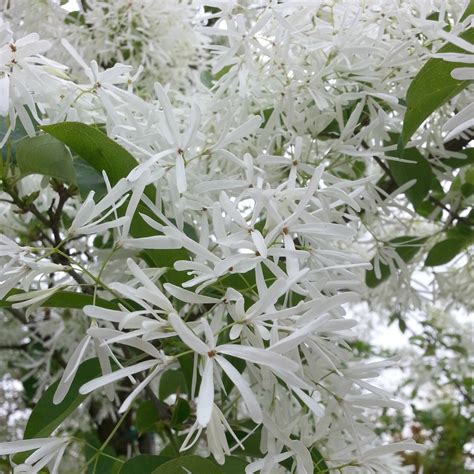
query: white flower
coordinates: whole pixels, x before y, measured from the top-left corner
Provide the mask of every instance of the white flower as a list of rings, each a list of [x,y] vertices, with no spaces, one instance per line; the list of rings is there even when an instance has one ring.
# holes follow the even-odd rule
[[[0,443],[0,455],[13,454],[34,450],[34,452],[27,457],[23,463],[19,465],[15,465],[13,473],[37,473],[47,467],[52,474],[57,474],[59,471],[60,463],[66,448],[70,441],[69,438],[34,438],[36,439],[6,442]]]
[[[233,382],[241,395],[252,419],[259,424],[262,420],[262,413],[258,402],[247,381],[222,355],[234,356],[243,360],[268,367],[283,378],[293,379],[290,374],[298,369],[298,365],[286,357],[275,354],[271,354],[265,350],[252,347],[230,344],[216,345],[215,338],[210,327],[204,318],[201,323],[208,342],[207,344],[197,337],[177,314],[170,314],[168,320],[184,343],[204,358],[204,365],[201,384],[197,404],[197,420],[201,426],[207,426],[211,417],[214,398],[214,381],[215,373],[214,364],[218,364]],[[301,381],[303,387],[308,385]]]
[[[33,281],[40,279],[45,275],[54,272],[66,271],[66,267],[53,263],[46,259],[35,258],[25,253],[20,253],[7,262],[0,271],[0,298],[3,298],[8,292],[19,284],[24,291],[28,291]]]
[[[121,179],[117,183],[102,199],[98,204],[94,202],[95,191],[91,191],[77,212],[68,230],[68,236],[71,237],[81,234],[92,234],[102,232],[114,228],[125,225],[130,221],[132,215],[126,215],[109,220],[106,219],[111,213],[116,213],[116,209],[123,205],[128,198],[129,185],[125,179]],[[133,207],[130,211],[134,211]]]

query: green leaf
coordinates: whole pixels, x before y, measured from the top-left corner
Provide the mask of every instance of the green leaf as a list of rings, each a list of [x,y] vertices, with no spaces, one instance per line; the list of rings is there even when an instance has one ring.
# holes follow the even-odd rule
[[[3,160],[6,160],[8,152],[10,151],[13,158],[16,156],[16,147],[20,140],[28,136],[28,135],[21,121],[17,119],[15,124],[15,128],[11,131],[6,145],[2,147],[1,152],[2,156],[0,162],[0,172],[3,165]],[[2,117],[0,120],[0,139],[3,139],[8,129],[9,118]],[[27,108],[27,112],[31,119],[35,122],[34,118],[31,115],[30,111]]]
[[[449,100],[458,94],[471,83],[469,81],[461,80],[457,80],[451,77],[452,70],[459,67],[466,67],[467,64],[444,61],[445,60],[431,57],[418,73],[411,83],[407,92],[406,100],[407,108],[404,119],[402,133],[399,144],[400,151],[404,148],[413,134],[428,116]],[[463,49],[449,43],[441,48],[438,53],[448,53],[464,52]],[[474,43],[474,28],[471,28],[458,36],[470,43]],[[468,8],[472,9],[472,1]]]
[[[245,474],[245,469],[248,464],[246,461],[236,456],[229,456],[225,458],[225,463],[221,467],[225,474]]]
[[[182,370],[171,369],[164,372],[160,379],[159,390],[159,399],[163,401],[170,395],[178,393],[187,393],[187,385],[186,380],[183,374]],[[180,360],[183,358],[181,356]],[[191,369],[192,371],[192,364]]]
[[[465,183],[461,185],[461,192],[463,196],[467,198],[474,194],[474,184],[470,183]]]
[[[402,259],[406,263],[410,262],[419,251],[422,245],[427,239],[423,238],[411,236],[402,236],[392,239],[386,243],[391,246],[392,246]],[[365,278],[366,284],[369,288],[374,288],[387,279],[390,275],[390,268],[388,265],[381,263],[380,266],[381,278],[378,280],[373,269],[366,272]],[[374,259],[372,259],[372,266],[374,266]]]
[[[398,186],[401,186],[411,180],[416,179],[416,183],[409,189],[405,193],[407,197],[415,207],[421,203],[427,195],[432,185],[432,181],[436,179],[434,176],[429,163],[416,148],[405,149],[402,160],[409,161],[409,163],[390,160],[387,161],[388,166]],[[398,152],[391,152],[387,155],[396,157]]]
[[[92,295],[67,291],[57,291],[42,303],[40,307],[62,308],[81,309],[85,306],[94,304],[110,309],[117,309],[118,306],[112,302],[101,298],[96,298]],[[6,295],[4,299],[0,299],[0,308],[5,307],[7,308],[12,306],[13,302],[8,302],[8,297],[15,294],[22,293],[24,292],[17,289],[13,289]]]
[[[474,230],[470,226],[465,224],[461,222],[455,226],[447,230],[446,234],[448,238],[464,240],[469,241],[474,241]]]
[[[462,22],[471,15],[474,15],[474,0],[470,0],[469,4],[463,14],[460,20]]]
[[[16,157],[17,163],[23,175],[38,174],[53,177],[72,184],[76,183],[76,176],[71,155],[63,143],[49,135],[45,134],[38,136],[25,138],[18,143],[16,149]]]
[[[466,348],[460,345],[455,344],[455,345],[450,346],[450,349],[466,357],[470,356],[469,355],[468,352]]]
[[[128,175],[131,170],[136,167],[137,163],[135,159],[128,151],[95,127],[78,122],[64,122],[56,124],[42,127],[45,132],[59,140],[70,148],[100,173],[104,170],[106,173],[112,185],[114,185],[122,178]]]
[[[102,444],[95,433],[85,433],[84,439],[87,444],[84,444],[84,453],[86,462],[88,462],[85,474],[95,474],[99,473],[118,474],[122,468],[123,462],[116,458],[116,454],[111,445],[106,446],[103,452],[98,453]]]
[[[238,446],[234,449],[233,454],[239,456],[244,456],[261,457],[262,453],[260,449],[261,439],[261,433],[262,429],[260,425],[250,436],[247,431],[239,430],[234,430],[234,432],[239,439],[242,440],[241,443],[243,445],[243,449]],[[229,443],[231,443],[233,439],[229,434],[228,439]]]
[[[105,171],[112,185],[116,184],[121,178],[125,178],[138,164],[134,157],[124,148],[95,127],[77,122],[66,122],[42,127],[45,131],[65,144],[98,172]],[[166,280],[176,284],[182,283],[186,278],[185,272],[177,272],[172,268],[175,261],[188,259],[188,253],[183,249],[174,249],[172,250],[148,250],[144,252],[148,261],[157,267],[166,267],[170,268],[165,276]],[[145,223],[139,214],[145,214],[157,219],[141,201],[132,220],[130,231],[133,237],[138,238],[156,235],[157,231],[153,229]],[[154,200],[153,187],[149,186],[145,189],[145,193],[152,201]],[[123,215],[124,209],[120,208],[118,213]]]
[[[124,463],[120,471],[119,470],[120,474],[142,474],[153,472],[156,468],[169,461],[173,458],[166,456],[151,455],[145,454],[141,454],[131,459]]]
[[[153,430],[155,424],[160,420],[159,415],[152,401],[148,400],[142,403],[138,408],[136,414],[135,421],[135,425],[137,429],[140,434]]]
[[[191,455],[193,456],[183,456],[167,462],[163,464],[156,469],[152,471],[152,474],[175,474],[187,472],[186,469],[193,474],[224,474],[223,469],[210,460],[199,456]]]
[[[460,239],[449,238],[445,240],[440,242],[439,242],[433,246],[429,252],[425,261],[425,266],[436,266],[446,264],[459,254],[463,250],[466,245],[466,240]]]
[[[213,86],[214,82],[214,78],[212,74],[209,70],[205,70],[201,72],[200,77],[201,81],[207,88],[211,89]]]
[[[76,175],[76,182],[81,196],[84,200],[92,190],[95,191],[95,199],[99,200],[106,194],[107,190],[105,183],[101,174],[86,161],[78,157],[73,160],[73,163]]]
[[[189,417],[191,413],[191,409],[189,403],[184,398],[178,397],[176,402],[173,407],[172,410],[171,426],[174,428],[179,428]]]
[[[82,385],[98,376],[101,372],[100,365],[98,359],[95,358],[84,361],[79,367],[69,390],[63,401],[56,406],[53,402],[53,397],[59,383],[58,381],[51,385],[43,394],[31,413],[24,432],[24,439],[28,439],[40,437],[47,437],[72,413],[87,396],[79,394],[79,389]]]

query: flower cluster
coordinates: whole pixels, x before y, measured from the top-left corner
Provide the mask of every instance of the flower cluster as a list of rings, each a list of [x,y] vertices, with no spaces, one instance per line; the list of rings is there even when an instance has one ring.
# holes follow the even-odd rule
[[[366,250],[367,233],[386,240],[394,214],[411,216],[413,212],[398,195],[414,183],[386,191],[378,180],[381,172],[371,159],[387,159],[396,146],[390,134],[400,132],[401,100],[420,65],[445,38],[455,43],[455,36],[441,32],[460,6],[440,6],[436,20],[430,16],[433,1],[377,2],[206,2],[206,9],[183,2],[121,1],[112,3],[88,0],[86,8],[67,20],[72,33],[59,43],[52,31],[47,42],[34,33],[16,39],[5,22],[0,23],[0,116],[7,120],[2,145],[11,142],[21,125],[31,138],[37,133],[37,126],[71,121],[99,125],[136,164],[123,175],[104,173],[98,176],[105,192],[91,191],[81,200],[73,188],[54,183],[62,207],[53,197],[44,211],[16,192],[15,175],[5,174],[6,192],[23,213],[45,216],[34,247],[1,235],[0,256],[6,263],[0,274],[0,295],[33,318],[34,328],[46,330],[49,347],[60,347],[66,355],[53,401],[59,405],[69,392],[82,362],[96,354],[102,372],[79,388],[81,395],[106,393],[110,405],[126,415],[137,399],[154,394],[164,374],[190,367],[187,391],[160,402],[164,413],[179,395],[191,406],[190,422],[180,428],[181,452],[197,445],[221,464],[254,433],[260,434],[260,455],[248,455],[246,472],[280,472],[286,466],[298,473],[314,473],[314,456],[321,455],[329,469],[343,469],[344,473],[398,472],[399,462],[391,453],[420,447],[410,441],[381,446],[367,413],[378,407],[400,408],[400,404],[370,381],[396,360],[365,362],[355,359],[351,347],[353,321],[345,312],[364,292],[363,273],[371,268]],[[55,473],[69,440],[52,438],[0,445],[0,454],[37,449],[24,463],[39,471],[45,464]],[[38,308],[62,289],[89,296],[88,304],[74,310],[75,323],[62,320],[59,310],[51,321]],[[382,245],[373,265],[378,278],[383,264],[410,280],[406,264],[394,249]],[[54,55],[61,63],[44,57],[52,42],[64,52]],[[420,140],[429,139],[430,130],[420,133]],[[21,28],[33,26],[25,16]],[[462,130],[452,122],[452,135]],[[65,20],[61,8],[55,18]]]

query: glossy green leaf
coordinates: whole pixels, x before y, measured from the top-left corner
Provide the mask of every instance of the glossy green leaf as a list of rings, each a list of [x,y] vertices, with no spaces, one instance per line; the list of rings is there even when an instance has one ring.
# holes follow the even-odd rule
[[[131,170],[137,165],[135,158],[125,149],[117,143],[95,127],[78,122],[64,122],[56,124],[42,127],[45,132],[59,140],[70,148],[83,159],[99,172],[105,171],[112,185],[116,184],[120,179],[128,175]]]
[[[392,246],[402,259],[406,263],[410,262],[419,251],[422,245],[426,240],[426,238],[422,238],[411,236],[401,236],[388,241],[387,244]],[[366,272],[365,279],[366,283],[369,288],[374,288],[387,279],[390,275],[390,268],[388,265],[381,263],[380,266],[381,278],[378,279],[373,269]],[[374,259],[372,259],[372,266],[374,266]]]
[[[193,456],[183,456],[167,462],[163,464],[151,472],[154,474],[172,474],[185,473],[187,470],[193,474],[225,474],[223,469],[209,459],[203,458],[199,456],[191,455]]]
[[[418,150],[414,148],[404,150],[403,157],[404,162],[389,160],[387,162],[390,171],[398,186],[401,186],[411,180],[415,179],[416,183],[409,189],[405,193],[407,197],[415,207],[421,203],[427,195],[435,178],[428,162],[421,154]],[[388,155],[396,157],[397,152],[389,152]]]
[[[261,457],[262,453],[260,449],[261,439],[261,425],[250,435],[248,435],[248,432],[243,430],[234,430],[237,437],[241,440],[241,444],[243,445],[243,449],[239,446],[236,447],[233,452],[233,455],[240,456],[246,456]],[[232,443],[232,437],[228,434],[228,439],[229,443]],[[253,429],[252,426],[248,426],[249,429]]]
[[[221,467],[221,468],[225,474],[245,474],[245,469],[248,464],[248,462],[243,459],[236,456],[229,456],[225,458],[225,463]]]
[[[118,474],[123,466],[123,462],[116,458],[116,454],[113,448],[110,444],[106,446],[103,452],[99,452],[100,448],[102,444],[95,433],[87,433],[84,437],[87,444],[84,444],[84,454],[87,466],[85,470],[85,474],[95,474],[99,473]]]
[[[160,420],[159,415],[152,401],[150,400],[146,400],[138,407],[135,418],[135,425],[139,433],[144,433],[153,430],[156,423]]]
[[[120,471],[119,470],[120,474],[143,474],[153,472],[157,468],[163,464],[173,459],[171,457],[145,454],[141,454],[131,459],[124,463]]]
[[[449,238],[434,245],[429,252],[425,261],[425,266],[435,266],[442,265],[447,263],[457,256],[461,252],[462,252],[466,245],[466,240],[460,239]]]
[[[49,436],[79,405],[88,396],[79,394],[79,388],[85,383],[97,377],[101,372],[100,365],[98,359],[94,358],[82,363],[79,367],[69,390],[63,401],[56,406],[53,402],[53,397],[59,383],[58,381],[51,385],[43,394],[31,413],[24,432],[24,438],[26,439]]]
[[[174,428],[178,428],[188,419],[191,414],[191,408],[187,400],[181,397],[178,397],[173,407],[172,406],[172,411],[171,426]]]
[[[18,143],[16,149],[16,160],[21,172],[23,175],[36,174],[53,177],[69,183],[76,183],[76,177],[72,158],[70,153],[63,143],[50,135],[45,134],[34,137],[29,137],[25,138]]]
[[[15,128],[11,131],[9,137],[8,141],[8,145],[3,146],[1,150],[0,171],[2,170],[3,164],[3,160],[6,160],[8,152],[11,152],[11,156],[14,157],[16,156],[16,147],[20,140],[28,136],[28,135],[20,120],[16,120]],[[8,128],[7,121],[10,120],[2,116],[0,119],[0,139],[4,139],[3,138],[7,132]]]
[[[413,134],[424,121],[427,118],[436,110],[449,100],[458,94],[470,84],[470,81],[461,80],[457,80],[451,77],[451,73],[455,68],[462,67],[466,67],[466,64],[445,61],[437,58],[430,58],[418,73],[411,83],[407,92],[406,100],[407,108],[404,119],[402,133],[399,144],[400,149],[404,148]],[[448,53],[465,52],[462,48],[449,43],[441,48],[437,53]],[[471,28],[458,36],[470,43],[474,43],[474,28]],[[472,8],[472,2],[471,2],[468,8]]]
[[[41,307],[61,308],[80,309],[87,305],[95,304],[102,307],[112,309],[116,309],[117,305],[110,301],[100,298],[95,298],[91,295],[81,293],[66,291],[57,291],[42,303]],[[11,307],[13,303],[8,301],[8,297],[14,294],[22,293],[22,291],[17,289],[13,289],[2,299],[0,299],[0,308],[5,307]]]
[[[160,379],[159,390],[159,399],[163,401],[170,395],[178,393],[187,393],[187,385],[185,377],[183,374],[182,370],[171,369],[164,372]],[[191,370],[192,372],[192,365]]]
[[[73,163],[76,175],[76,182],[81,196],[84,200],[92,189],[95,193],[94,198],[98,200],[102,198],[106,194],[107,190],[105,183],[101,174],[86,161],[78,157],[73,160]]]

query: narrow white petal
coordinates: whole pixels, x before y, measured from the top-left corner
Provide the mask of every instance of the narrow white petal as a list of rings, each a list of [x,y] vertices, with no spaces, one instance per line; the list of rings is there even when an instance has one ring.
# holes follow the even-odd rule
[[[215,348],[220,353],[221,353],[237,357],[250,362],[289,371],[297,371],[299,367],[298,364],[288,358],[264,349],[260,349],[248,346],[242,346],[231,344],[225,344]]]
[[[112,373],[112,369],[108,355],[107,348],[102,347],[97,339],[95,339],[94,342],[96,353],[98,357],[101,369],[103,375],[106,375]],[[104,387],[107,397],[110,401],[114,401],[115,397],[114,384],[109,384]]]
[[[182,243],[178,240],[170,237],[164,236],[152,236],[150,237],[123,239],[122,243],[125,248],[134,248],[157,249],[177,249],[182,248]]]
[[[257,250],[260,254],[263,257],[267,257],[267,249],[264,238],[263,237],[259,230],[254,230],[252,231],[251,232],[251,237],[254,244]]]
[[[200,426],[207,426],[211,418],[214,399],[214,391],[213,368],[214,366],[212,358],[208,358],[205,365],[201,382],[197,404],[196,414],[198,422]]]
[[[173,296],[180,300],[188,303],[203,304],[218,304],[221,300],[211,297],[194,293],[169,283],[165,283],[164,286],[165,290]]]
[[[472,67],[458,67],[451,72],[451,76],[459,81],[474,81],[474,68]]]
[[[408,450],[422,452],[426,451],[427,446],[418,444],[414,441],[403,441],[370,449],[362,454],[363,459],[368,459],[377,457],[392,453]]]
[[[186,173],[184,160],[181,154],[179,152],[176,159],[176,180],[177,188],[179,193],[183,193],[186,191],[187,187]]]
[[[213,148],[225,148],[228,144],[233,143],[246,137],[249,135],[259,127],[263,119],[259,116],[253,116],[243,124],[225,136],[216,143]]]
[[[81,386],[79,390],[80,394],[87,394],[103,386],[134,374],[148,369],[158,364],[160,362],[157,360],[147,360],[122,369],[120,369],[110,374],[105,375],[94,379]]]
[[[154,87],[155,91],[164,113],[169,130],[172,136],[174,142],[173,144],[177,146],[179,139],[179,134],[177,128],[175,119],[171,104],[167,94],[163,87],[159,83],[155,83]]]
[[[96,306],[88,305],[84,306],[83,310],[86,315],[93,318],[111,322],[120,323],[127,314],[123,312],[118,310],[113,310]]]
[[[317,417],[321,417],[324,416],[324,410],[323,408],[315,399],[308,395],[302,390],[296,387],[292,387],[292,389],[306,405]]]
[[[233,365],[228,362],[225,358],[216,355],[216,360],[241,394],[251,417],[256,423],[261,423],[263,418],[262,411],[260,406],[248,383],[241,374],[237,371]]]
[[[128,410],[131,404],[134,400],[140,393],[157,375],[165,367],[162,365],[158,365],[160,366],[155,367],[147,377],[135,387],[133,391],[129,394],[122,404],[119,409],[119,413],[123,413]]]
[[[64,47],[77,63],[83,68],[86,73],[90,71],[90,68],[85,62],[77,51],[67,40],[63,38],[61,42]]]
[[[284,353],[289,351],[293,349],[310,337],[314,331],[322,326],[330,317],[330,315],[325,315],[297,330],[288,336],[274,344],[268,349],[271,351],[277,353]]]
[[[57,388],[53,398],[53,403],[58,404],[62,402],[66,395],[73,381],[76,372],[80,364],[83,355],[86,349],[91,338],[90,336],[86,336],[79,344],[71,356],[67,364]]]
[[[5,77],[0,78],[0,116],[4,117],[8,115],[9,110],[10,88],[10,80],[8,75],[3,76]]]
[[[5,455],[14,454],[20,452],[27,451],[40,448],[44,446],[55,442],[55,438],[35,438],[37,439],[25,440],[20,440],[0,443],[0,455]]]
[[[249,308],[248,313],[250,315],[258,315],[272,307],[278,300],[287,290],[287,284],[283,279],[279,279],[275,282],[274,282],[270,288],[262,294],[261,294],[259,299],[253,306]]]
[[[208,346],[193,333],[193,332],[180,317],[176,314],[173,313],[169,315],[168,320],[171,325],[178,335],[186,345],[199,354],[203,355],[207,355],[210,350]]]

